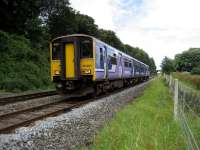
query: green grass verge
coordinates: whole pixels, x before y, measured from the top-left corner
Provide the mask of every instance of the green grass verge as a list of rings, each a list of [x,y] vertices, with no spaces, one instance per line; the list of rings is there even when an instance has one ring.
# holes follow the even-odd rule
[[[190,128],[190,130],[191,130],[196,141],[198,146],[200,146],[200,117],[194,116],[194,114],[190,111],[186,112],[188,111],[185,112],[186,119]]]
[[[107,124],[105,126],[97,135],[94,140],[94,144],[87,149],[104,150],[165,150],[180,150],[185,149],[185,145],[181,130],[177,124],[173,119],[173,103],[172,98],[169,93],[168,89],[160,78],[157,78],[146,88],[143,95],[135,100],[135,101],[126,107],[121,111],[117,113],[113,120]]]
[[[188,86],[199,92],[200,88],[200,75],[193,75],[187,72],[176,72],[172,73],[172,75],[173,77],[178,79],[184,84],[187,86]]]

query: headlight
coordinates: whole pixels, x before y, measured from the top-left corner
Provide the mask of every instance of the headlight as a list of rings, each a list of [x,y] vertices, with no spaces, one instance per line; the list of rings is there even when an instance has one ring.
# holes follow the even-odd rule
[[[59,75],[60,73],[57,69],[55,72],[55,75]]]
[[[91,72],[91,70],[89,69],[87,69],[82,71],[86,74],[90,74]]]

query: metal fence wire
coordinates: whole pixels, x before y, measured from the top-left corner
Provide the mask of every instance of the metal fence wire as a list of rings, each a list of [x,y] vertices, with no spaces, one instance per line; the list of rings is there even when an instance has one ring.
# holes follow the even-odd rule
[[[165,75],[164,74],[164,78],[166,82],[169,87],[170,91],[174,96],[174,108],[175,118],[180,124],[181,127],[184,134],[188,150],[200,150],[200,92],[197,91],[191,88],[184,85],[180,82],[172,77],[173,76]],[[176,90],[176,83],[178,88]]]

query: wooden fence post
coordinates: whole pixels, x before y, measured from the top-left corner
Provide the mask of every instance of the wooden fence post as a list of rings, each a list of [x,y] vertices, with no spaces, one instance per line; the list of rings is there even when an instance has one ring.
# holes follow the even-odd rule
[[[170,90],[173,88],[171,87],[172,85],[172,77],[170,73],[169,78],[169,86]]]
[[[178,118],[178,79],[175,79],[175,83],[174,87],[175,85],[174,92],[174,117],[176,121]]]

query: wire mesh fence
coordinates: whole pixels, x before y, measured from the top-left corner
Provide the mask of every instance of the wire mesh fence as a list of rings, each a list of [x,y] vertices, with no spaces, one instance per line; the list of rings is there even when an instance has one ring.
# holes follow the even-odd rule
[[[174,96],[174,114],[175,119],[179,122],[183,132],[185,136],[185,138],[187,145],[187,149],[192,150],[200,150],[200,92],[197,91],[191,88],[184,85],[176,79],[175,79],[171,76],[167,75],[163,75],[166,82],[169,87],[170,91]]]

